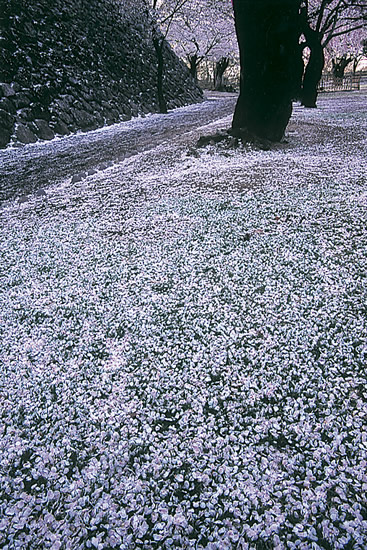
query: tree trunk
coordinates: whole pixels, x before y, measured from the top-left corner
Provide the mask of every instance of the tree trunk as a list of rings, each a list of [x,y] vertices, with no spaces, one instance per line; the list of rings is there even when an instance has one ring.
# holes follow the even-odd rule
[[[187,56],[187,59],[189,63],[189,70],[191,75],[195,80],[196,82],[197,78],[197,71],[199,63],[199,59],[197,54],[192,54]]]
[[[227,57],[222,57],[215,63],[214,74],[214,89],[218,91],[222,91],[224,90],[224,86],[223,81],[224,74],[229,65],[230,59]]]
[[[355,76],[359,62],[361,60],[362,56],[356,55],[353,60],[353,73]]]
[[[163,78],[164,60],[163,56],[164,38],[160,36],[153,36],[153,42],[156,54],[157,60],[157,92],[159,109],[160,113],[167,114],[167,105],[164,97],[163,88]]]
[[[332,72],[334,77],[340,79],[344,78],[344,73],[346,68],[353,60],[354,59],[350,56],[343,55],[342,57],[332,59]]]
[[[306,39],[306,44],[310,49],[310,57],[306,67],[303,79],[303,84],[301,98],[301,104],[306,107],[311,108],[315,108],[317,107],[316,103],[318,91],[318,85],[321,78],[325,60],[324,55],[324,50],[321,42],[322,38],[322,35],[312,29],[308,25],[304,32]]]
[[[301,75],[299,68],[302,61],[300,54],[299,43],[301,24],[299,13],[300,2],[296,0],[234,0],[234,6],[237,38],[239,43],[241,72],[240,92],[232,123],[232,133],[239,135],[248,133],[272,141],[278,141],[282,138],[292,112],[292,99],[299,94],[301,83]]]

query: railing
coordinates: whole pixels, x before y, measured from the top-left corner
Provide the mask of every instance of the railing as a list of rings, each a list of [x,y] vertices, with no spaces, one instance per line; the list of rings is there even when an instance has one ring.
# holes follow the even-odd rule
[[[360,75],[350,74],[352,75],[346,75],[342,78],[337,78],[332,75],[323,75],[319,83],[318,90],[320,92],[348,91],[360,90]]]

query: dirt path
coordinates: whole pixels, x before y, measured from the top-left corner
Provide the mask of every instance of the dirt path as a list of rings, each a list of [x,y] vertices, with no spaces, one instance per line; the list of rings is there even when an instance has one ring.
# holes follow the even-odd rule
[[[178,139],[184,134],[209,123],[227,116],[233,112],[236,100],[236,94],[211,94],[203,103],[176,110],[166,115],[154,115],[90,132],[78,134],[33,145],[0,151],[0,202],[15,196],[23,196],[83,172],[100,169],[140,152],[149,150],[162,143]]]

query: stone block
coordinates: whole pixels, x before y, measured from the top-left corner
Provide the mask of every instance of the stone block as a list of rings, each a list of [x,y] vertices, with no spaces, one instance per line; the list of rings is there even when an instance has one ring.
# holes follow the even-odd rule
[[[0,148],[4,148],[9,144],[11,137],[11,132],[7,129],[1,126],[1,122],[0,125]]]
[[[74,121],[78,128],[79,128],[83,130],[89,129],[93,129],[97,127],[97,124],[95,118],[89,113],[83,110],[74,110],[72,114]]]
[[[49,122],[51,117],[50,113],[47,108],[44,107],[38,103],[33,103],[30,108],[30,119],[32,120],[41,119],[46,121]]]
[[[17,114],[17,120],[20,122],[25,122],[32,121],[33,119],[32,114],[32,110],[29,108],[23,108],[19,110]]]
[[[34,122],[35,127],[35,131],[38,137],[43,140],[49,140],[54,139],[55,135],[53,131],[45,120],[40,119],[36,119]]]
[[[7,97],[2,97],[4,98],[0,99],[0,109],[1,109],[13,115],[16,113],[16,109],[12,100]]]
[[[21,123],[17,125],[15,132],[15,136],[18,141],[25,144],[33,143],[37,141],[37,137],[36,136],[27,126]]]
[[[17,94],[16,93],[11,85],[7,83],[1,83],[0,86],[0,97],[13,97]]]
[[[0,109],[0,127],[1,127],[7,130],[11,131],[13,127],[15,121],[14,116],[2,109]]]
[[[68,110],[61,110],[57,111],[57,114],[60,119],[68,126],[69,126],[73,125],[74,119],[72,115],[73,110],[69,108]]]
[[[61,120],[57,120],[52,123],[52,127],[55,133],[61,135],[66,135],[70,134],[70,131],[67,125]]]
[[[19,92],[21,93],[17,93],[17,94],[14,101],[17,109],[21,109],[25,107],[28,107],[31,103],[31,96],[28,94],[24,92]]]

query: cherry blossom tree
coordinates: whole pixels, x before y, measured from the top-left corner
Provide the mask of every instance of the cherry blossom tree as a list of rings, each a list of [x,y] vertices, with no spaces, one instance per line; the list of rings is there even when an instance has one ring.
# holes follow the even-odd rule
[[[157,59],[157,89],[159,108],[161,113],[167,113],[167,104],[164,96],[163,85],[164,56],[163,54],[165,43],[171,27],[178,15],[189,0],[150,0],[154,18],[157,24],[152,26],[152,39]]]
[[[303,6],[302,10],[303,20],[303,33],[305,40],[302,47],[308,47],[310,52],[309,59],[305,69],[301,99],[304,106],[309,107],[316,107],[317,91],[317,87],[321,77],[325,62],[325,50],[332,42],[341,37],[361,29],[366,29],[367,15],[367,0],[303,0]]]
[[[367,38],[365,29],[361,28],[346,34],[337,37],[330,41],[330,42],[326,48],[326,66],[332,70],[333,75],[337,78],[343,78],[344,72],[349,65],[352,64],[353,72],[356,72],[358,64],[364,56],[363,49],[364,40]]]
[[[177,54],[187,62],[192,76],[196,79],[198,69],[201,63],[208,59],[218,62],[217,73],[217,81],[221,80],[231,58],[238,51],[235,33],[233,12],[231,4],[228,0],[181,0],[180,4],[177,0],[161,0],[159,7],[159,16],[161,29]],[[223,59],[228,59],[227,63]]]
[[[354,55],[353,66],[353,73],[357,73],[356,72],[360,62],[364,59],[366,60],[367,58],[367,37],[366,39],[362,39],[361,44],[360,50]]]
[[[162,0],[111,0],[119,5],[119,9],[123,14],[127,25],[131,18],[143,25],[148,25],[148,35],[150,35],[156,56],[157,68],[157,96],[160,113],[167,113],[167,105],[164,94],[163,85],[164,63],[164,50],[167,46],[166,41],[166,37],[171,23],[176,14],[187,0],[174,0],[170,3],[171,11],[163,14],[161,11]]]
[[[354,55],[353,66],[353,73],[356,73],[359,63],[365,58],[367,58],[367,38],[363,38],[361,41],[360,48],[358,52]]]

